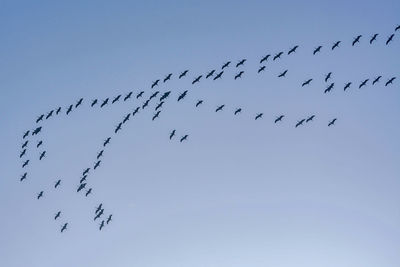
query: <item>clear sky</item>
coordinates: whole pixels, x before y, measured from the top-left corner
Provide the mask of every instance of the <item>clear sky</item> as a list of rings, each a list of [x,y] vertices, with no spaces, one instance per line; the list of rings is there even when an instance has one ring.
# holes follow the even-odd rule
[[[388,46],[385,42],[399,23],[400,1],[74,1],[2,1],[0,5],[0,163],[0,266],[15,267],[93,266],[190,267],[285,266],[396,267],[400,266],[400,104],[400,30]],[[114,135],[114,129],[125,115],[141,105],[155,90],[172,92],[158,118],[152,122],[156,100],[122,126],[122,130]],[[87,197],[76,191],[83,169],[93,166],[104,141],[109,135],[113,138],[104,153],[100,167],[88,176],[88,185],[94,192]],[[92,100],[110,98],[133,91],[135,96],[141,90],[145,91],[142,99],[133,98],[100,108],[89,106]],[[113,221],[99,232],[99,221],[93,222],[95,207],[103,202],[105,215],[113,214]],[[43,125],[40,135],[30,136],[26,155],[20,159],[23,132]],[[204,74],[229,60],[233,61],[219,80],[205,79]],[[265,72],[257,73],[262,55],[284,52],[280,60],[267,60]],[[36,117],[62,106],[62,113],[36,125]],[[151,82],[164,77],[173,72],[171,80],[151,89]],[[83,97],[83,104],[66,116],[66,108]],[[296,122],[313,114],[315,120],[295,129]],[[175,99],[186,89],[189,93],[181,102]],[[330,93],[322,93],[332,81],[336,84]],[[379,33],[377,41],[370,46],[369,39],[375,33]],[[176,77],[185,69],[189,69],[188,75],[180,80]],[[352,48],[351,42],[360,33],[361,41]],[[386,88],[384,83],[394,75],[398,78]],[[295,45],[300,46],[294,54],[287,55],[288,50]],[[26,158],[31,160],[26,170],[20,168]],[[204,75],[199,83],[190,84],[197,75]],[[358,85],[365,79],[370,79],[366,86],[359,90]],[[60,233],[61,224],[69,222],[67,231]],[[313,57],[312,52],[319,44],[324,47]],[[63,212],[57,222],[53,218],[58,209]],[[341,45],[332,52],[331,46],[340,39]],[[382,80],[373,86],[371,80],[380,75]],[[333,117],[338,119],[333,127],[326,126]],[[234,67],[243,58],[248,59],[242,67]],[[198,99],[204,99],[203,106],[193,107]],[[280,123],[274,124],[275,117],[286,115]],[[189,134],[188,141],[180,143],[179,137]],[[353,82],[349,90],[343,91],[345,82]],[[47,150],[46,157],[39,162],[39,153]],[[323,78],[332,71],[332,79],[326,83]],[[35,197],[42,189],[45,195],[39,201]],[[264,113],[262,120],[254,120],[256,113]],[[174,128],[177,134],[170,142],[169,134]],[[61,187],[54,189],[54,182],[62,179]],[[234,109],[241,107],[242,113],[234,117]],[[243,77],[234,81],[234,76],[242,70]],[[276,77],[287,68],[287,76],[283,78]],[[313,79],[309,86],[300,87],[309,78]],[[26,181],[19,182],[20,177],[27,170]],[[223,111],[216,113],[214,109],[223,104]],[[43,140],[43,146],[36,148],[38,140]]]

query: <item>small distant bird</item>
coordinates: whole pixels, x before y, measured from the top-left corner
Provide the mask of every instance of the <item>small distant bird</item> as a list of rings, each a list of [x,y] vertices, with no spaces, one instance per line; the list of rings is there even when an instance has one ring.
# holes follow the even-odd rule
[[[278,77],[285,77],[285,76],[288,71],[289,70],[285,70],[285,71],[279,74]]]
[[[114,132],[116,133],[122,129],[122,122],[118,124]]]
[[[295,46],[288,51],[288,55],[290,55],[292,53],[296,52],[296,51],[298,47],[298,45]]]
[[[325,82],[326,82],[331,78],[332,72],[329,72],[325,77]]]
[[[96,214],[101,211],[102,207],[102,203],[100,203],[98,207],[97,207],[95,212]]]
[[[99,218],[101,217],[104,212],[104,209],[101,208],[98,212],[96,210],[96,216],[94,217],[94,221]]]
[[[106,224],[109,224],[111,222],[112,218],[112,214],[110,214],[107,219]]]
[[[213,70],[209,72],[206,76],[206,80],[207,79],[212,76],[215,72],[216,71],[214,68]]]
[[[306,119],[306,123],[307,123],[313,120],[315,116],[316,115],[313,115],[311,116]]]
[[[82,173],[83,176],[89,173],[90,169],[91,168],[86,168]]]
[[[61,111],[61,107],[58,107],[56,111],[56,115],[58,115]]]
[[[94,166],[94,169],[98,168],[100,166],[101,160],[100,160],[96,162]]]
[[[61,184],[61,180],[60,179],[55,183],[54,188],[56,188]]]
[[[282,120],[284,117],[284,115],[281,115],[275,119],[274,123],[276,123],[280,121],[282,121]]]
[[[166,92],[161,96],[159,100],[160,102],[164,100],[169,97],[169,96],[171,92],[172,91],[168,91]]]
[[[222,71],[216,75],[213,79],[213,80],[217,80],[217,79],[221,78],[221,77],[223,73],[223,71]]]
[[[178,102],[183,99],[186,95],[188,91],[189,90],[185,90],[184,92],[180,94],[177,100]]]
[[[21,158],[25,155],[26,151],[26,149],[25,149],[20,153],[19,158]]]
[[[131,115],[131,113],[128,113],[124,118],[122,123],[126,123],[129,119]]]
[[[171,79],[172,73],[169,73],[164,79],[163,81],[164,83],[169,80]]]
[[[50,118],[53,114],[54,110],[52,110],[47,114],[46,119],[46,120]]]
[[[371,44],[377,39],[378,35],[378,33],[374,34],[371,38],[369,42]]]
[[[37,146],[38,149],[43,143],[43,141],[41,140],[37,143],[36,147]]]
[[[353,46],[361,40],[359,39],[363,36],[361,35],[359,35],[353,40],[352,45]]]
[[[131,90],[124,98],[123,100],[126,101],[131,98],[131,97],[133,93]]]
[[[106,105],[108,104],[109,98],[107,98],[104,100],[103,101],[100,107],[102,108]]]
[[[284,52],[280,52],[273,57],[273,61],[274,61],[279,58],[280,58],[283,53]]]
[[[260,73],[260,72],[265,70],[266,66],[262,66],[258,69],[258,73]]]
[[[395,29],[395,31],[396,31],[400,30],[400,25],[397,25]]]
[[[234,78],[236,81],[237,78],[241,78],[241,76],[244,72],[245,71],[240,71],[237,75],[236,74]]]
[[[329,122],[328,126],[330,126],[334,125],[336,120],[338,119],[336,118],[333,119],[333,120]]]
[[[391,34],[393,35],[390,35],[386,42],[386,46],[387,45],[392,41],[395,34]]]
[[[37,118],[36,123],[38,123],[43,120],[44,114],[41,115]]]
[[[46,153],[46,151],[43,151],[40,155],[39,160],[41,160],[45,157]]]
[[[259,63],[262,64],[263,62],[268,60],[268,58],[272,55],[268,54],[262,58]]]
[[[98,103],[98,99],[94,99],[93,101],[92,99],[91,107],[92,107]]]
[[[26,147],[27,147],[29,141],[27,139],[22,145],[21,149],[22,147],[22,149]]]
[[[192,84],[196,84],[194,83],[199,82],[202,77],[202,75],[199,75],[199,76],[195,78],[192,82]]]
[[[175,129],[170,133],[169,137],[170,141],[175,135],[176,131]]]
[[[151,88],[152,88],[158,85],[159,79],[158,79],[152,83]]]
[[[97,155],[97,159],[99,159],[103,154],[104,150],[101,150]]]
[[[68,223],[66,223],[62,226],[61,231],[61,233],[67,229],[67,227]]]
[[[203,103],[203,100],[198,100],[198,101],[195,106],[197,107]]]
[[[397,77],[393,77],[389,79],[385,84],[385,86],[389,86],[388,85],[393,83],[393,82],[396,78]]]
[[[99,230],[101,231],[104,226],[104,220],[103,220],[100,225]]]
[[[185,76],[186,76],[186,75],[188,72],[188,70],[186,70],[179,75],[179,79],[180,79]]]
[[[83,100],[83,98],[80,98],[78,102],[76,103],[75,108],[76,108],[82,104]]]
[[[225,105],[222,105],[218,107],[217,108],[215,111],[215,112],[222,111],[222,109],[223,109]]]
[[[378,80],[380,80],[382,76],[379,76],[373,80],[372,85],[373,85],[378,82],[380,81]]]
[[[27,172],[26,172],[21,176],[20,180],[21,182],[27,178]]]
[[[164,101],[162,101],[155,107],[155,111],[156,111],[161,108],[164,103]]]
[[[370,79],[365,79],[364,82],[363,80],[359,86],[359,89],[366,85],[366,84],[369,80]]]
[[[296,128],[304,123],[305,119],[301,119],[303,120],[298,121],[296,125],[295,124],[295,128]]]
[[[137,99],[143,96],[144,91],[142,91],[137,94],[136,99]]]
[[[27,160],[23,163],[22,168],[26,167],[29,163],[29,160]]]
[[[185,136],[181,137],[180,142],[182,142],[186,140],[187,140],[188,136],[189,135],[183,135]]]
[[[243,59],[239,61],[236,65],[236,67],[238,67],[242,65],[246,62],[246,59]]]
[[[262,118],[263,114],[264,113],[260,113],[255,116],[255,120]]]
[[[227,61],[229,62],[224,63],[222,67],[221,66],[222,71],[223,69],[228,67],[231,62],[232,61]]]
[[[119,101],[121,96],[121,94],[119,94],[119,95],[115,97],[112,101],[112,105],[113,104]]]
[[[111,137],[109,137],[104,141],[103,146],[104,148],[108,143],[109,145],[109,143],[111,139]]]
[[[154,92],[150,97],[149,100],[150,100],[156,97],[159,93],[159,91]]]
[[[134,115],[137,114],[139,111],[140,107],[138,107],[132,112],[132,116],[136,116]]]
[[[32,132],[32,136],[35,135],[36,135],[41,132],[42,127],[39,127],[35,128]]]
[[[85,195],[86,197],[92,192],[92,188],[89,188],[86,193]]]
[[[61,211],[58,211],[55,216],[54,219],[55,220],[56,220],[60,217],[61,213]]]
[[[310,83],[313,79],[310,79],[306,80],[306,81],[302,83],[302,87],[306,86],[304,85],[309,85]]]
[[[234,113],[234,115],[236,115],[240,113],[241,113],[242,109],[241,108],[237,108]]]
[[[70,105],[67,110],[66,112],[66,116],[67,115],[72,111],[73,105]]]
[[[321,51],[322,46],[318,46],[318,47],[314,49],[313,54],[314,55],[319,52]]]
[[[148,106],[150,100],[146,100],[142,106],[142,110],[143,109]]]
[[[334,85],[334,83],[332,83],[325,89],[324,93],[328,93],[329,92],[333,89]]]
[[[37,195],[37,199],[41,199],[39,198],[43,197],[44,192],[42,191]]]
[[[80,179],[79,183],[82,184],[85,180],[86,182],[87,175],[85,175]]]
[[[331,49],[332,50],[333,50],[338,47],[339,47],[339,46],[341,42],[342,41],[339,41],[335,42]]]
[[[78,192],[79,192],[86,187],[86,183],[81,183],[78,188],[77,191]]]
[[[349,83],[346,83],[344,87],[344,91],[346,91],[349,87],[350,89],[350,87],[352,83],[351,82],[347,82]]]
[[[23,136],[23,140],[24,139],[29,135],[30,131],[29,130],[25,132]]]
[[[158,118],[161,111],[159,111],[153,115],[152,119],[153,121],[157,118]]]

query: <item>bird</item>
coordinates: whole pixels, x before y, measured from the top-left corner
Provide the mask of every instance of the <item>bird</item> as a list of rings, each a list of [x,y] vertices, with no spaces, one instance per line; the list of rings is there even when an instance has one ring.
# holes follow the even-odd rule
[[[35,128],[32,132],[32,136],[35,135],[36,135],[41,132],[42,127],[39,127]]]
[[[262,118],[263,114],[264,113],[260,113],[255,116],[255,120]]]
[[[29,130],[25,132],[23,136],[23,140],[24,139],[29,135],[30,131]]]
[[[378,35],[378,33],[374,34],[371,38],[369,42],[371,44],[377,39]]]
[[[143,109],[148,106],[150,100],[146,100],[142,106],[142,110]]]
[[[361,40],[359,39],[363,36],[361,35],[359,35],[353,40],[352,45],[353,46]]]
[[[158,79],[152,83],[151,88],[152,88],[158,85],[159,79]]]
[[[123,100],[126,101],[131,98],[133,92],[131,90],[124,98]]]
[[[138,107],[132,112],[132,116],[136,116],[134,115],[139,112],[140,107]]]
[[[397,25],[395,29],[395,31],[396,31],[400,30],[400,25]]]
[[[150,100],[156,97],[159,93],[159,91],[155,91],[149,98],[149,100]]]
[[[80,98],[76,104],[75,107],[76,108],[82,104],[83,100],[83,98]]]
[[[41,199],[39,198],[43,197],[44,192],[42,191],[37,195],[37,199]]]
[[[275,119],[274,123],[276,123],[280,121],[282,121],[282,120],[284,117],[284,115],[281,115]]]
[[[103,219],[100,225],[99,230],[101,231],[104,226],[104,221]]]
[[[339,46],[341,42],[342,41],[338,41],[334,43],[331,49],[332,50],[333,50],[338,47],[339,47]]]
[[[265,70],[266,66],[262,66],[258,69],[258,73],[260,73],[260,72]]]
[[[43,151],[40,155],[39,160],[41,160],[45,157],[46,153],[46,151]]]
[[[176,130],[174,129],[170,134],[169,138],[170,140],[175,136]]]
[[[164,79],[163,81],[164,83],[169,80],[171,79],[172,73],[169,73]]]
[[[393,77],[389,79],[385,84],[385,86],[389,86],[388,85],[393,83],[393,82],[396,78],[397,77]]]
[[[97,155],[97,159],[99,159],[103,154],[104,150],[101,150]]]
[[[378,80],[380,80],[382,76],[379,76],[373,80],[372,85],[373,85],[378,82],[380,81]]]
[[[187,70],[183,71],[179,76],[179,80],[180,79],[185,76],[187,75],[185,74],[187,74],[189,70]]]
[[[82,184],[85,180],[86,182],[87,175],[85,175],[80,179],[79,183]]]
[[[222,75],[224,71],[222,71],[216,75],[213,79],[213,80],[217,80],[217,79],[221,78]]]
[[[246,62],[246,59],[244,59],[240,60],[236,65],[236,68],[242,65]]]
[[[27,147],[29,141],[27,139],[22,145],[21,149],[22,147],[22,149],[26,147]]]
[[[73,105],[70,105],[67,110],[66,112],[66,116],[67,115],[72,111]]]
[[[37,143],[36,147],[39,148],[43,143],[43,141],[41,140]]]
[[[309,79],[302,83],[302,87],[306,86],[304,85],[309,85],[310,83],[313,79],[311,79],[313,78]]]
[[[288,55],[290,55],[292,53],[296,52],[296,51],[298,47],[298,45],[295,46],[288,51]]]
[[[395,34],[391,34],[388,38],[386,42],[386,46],[387,45],[392,41]]]
[[[350,88],[350,87],[352,83],[351,82],[347,82],[349,83],[346,83],[344,87],[344,91],[346,91],[346,89]]]
[[[329,72],[325,77],[325,82],[326,82],[331,78],[332,72]]]
[[[104,100],[103,101],[100,107],[102,108],[103,107],[108,104],[109,98],[107,98]]]
[[[142,96],[144,92],[145,91],[143,91],[139,92],[136,96],[136,100],[137,99],[141,97],[142,97]]]
[[[97,207],[95,212],[96,214],[101,211],[102,207],[103,204],[101,202],[98,207]]]
[[[61,233],[67,229],[67,227],[68,223],[66,223],[62,226],[61,231]]]
[[[119,100],[121,96],[121,94],[119,94],[119,95],[115,97],[112,101],[112,105],[113,104],[119,101]]]
[[[95,169],[100,166],[101,160],[99,160],[95,163],[94,168]]]
[[[152,118],[153,122],[156,118],[158,118],[161,111],[159,111],[155,113]]]
[[[215,72],[217,70],[214,69],[212,70],[211,71],[207,73],[206,78],[207,79],[212,76]]]
[[[56,115],[58,115],[61,111],[61,107],[58,107],[56,111]]]
[[[36,123],[38,123],[43,120],[44,114],[41,115],[37,118]]]
[[[104,141],[103,146],[104,148],[108,143],[109,145],[109,143],[111,139],[111,137],[109,137]]]
[[[221,66],[222,71],[223,69],[228,67],[231,62],[232,61],[227,61],[229,62],[224,63],[222,67]]]
[[[99,218],[101,217],[104,212],[104,209],[101,209],[97,212],[96,210],[96,216],[94,217],[94,221]]]
[[[364,82],[363,80],[359,86],[359,89],[366,85],[366,84],[369,80],[370,79],[365,79]]]
[[[244,72],[245,71],[240,71],[237,75],[236,74],[234,78],[236,81],[237,78],[241,78],[241,76]]]
[[[27,172],[25,172],[20,178],[20,180],[21,182],[27,178]]]
[[[202,75],[199,75],[199,76],[195,78],[192,82],[192,84],[196,84],[194,83],[199,82],[202,77]]]
[[[195,106],[197,107],[203,103],[203,100],[198,100]]]
[[[298,121],[296,125],[295,124],[295,128],[296,128],[304,123],[305,119],[301,119],[303,120]]]
[[[332,83],[325,89],[324,93],[328,93],[329,92],[333,89],[334,85],[334,83]]]
[[[50,118],[53,114],[54,110],[52,110],[47,114],[46,119],[46,120]]]
[[[131,113],[128,113],[124,118],[122,123],[126,123],[129,119],[131,115]]]
[[[313,115],[311,116],[306,119],[306,123],[307,123],[313,120],[315,116],[316,115]]]
[[[314,55],[319,52],[321,51],[322,46],[318,46],[318,47],[314,49],[313,54]]]
[[[116,133],[122,129],[122,123],[119,123],[116,128],[114,132]]]
[[[234,115],[236,115],[240,113],[241,113],[242,109],[241,108],[237,108],[234,113]]]
[[[77,191],[78,192],[79,192],[86,187],[86,183],[81,183],[78,188]]]
[[[98,103],[98,99],[94,99],[93,101],[92,99],[91,107],[92,107]]]
[[[85,195],[86,197],[92,192],[92,188],[90,188],[86,191]]]
[[[285,71],[279,74],[278,77],[285,77],[286,74],[288,70],[285,70]]]
[[[186,95],[188,91],[189,90],[185,90],[184,92],[180,94],[177,100],[178,102],[183,99]]]
[[[273,57],[273,61],[274,61],[279,58],[280,58],[283,53],[284,52],[280,52]]]
[[[90,169],[91,168],[86,168],[82,173],[83,176],[89,173]]]
[[[272,55],[268,54],[263,57],[262,58],[259,63],[262,64],[263,62],[268,60],[268,58]]]
[[[58,211],[55,216],[54,219],[55,220],[56,220],[60,217],[61,213],[61,211]]]
[[[169,97],[169,96],[171,92],[172,91],[168,91],[166,92],[161,96],[159,100],[160,102],[164,100]]]
[[[61,183],[61,179],[60,179],[55,183],[54,188],[57,188]]]
[[[112,218],[112,214],[110,214],[107,219],[106,223],[109,224],[111,222]]]
[[[26,167],[29,163],[29,160],[27,160],[23,163],[22,168]]]
[[[219,106],[218,106],[216,110],[215,111],[215,112],[222,111],[222,109],[223,109],[225,105],[221,105]]]
[[[183,135],[185,136],[181,137],[180,142],[182,142],[186,140],[187,140],[188,136],[189,135]]]
[[[20,153],[19,158],[21,158],[25,155],[26,151],[26,149],[25,149]]]
[[[331,126],[334,125],[336,120],[338,119],[336,118],[335,118],[327,124],[329,125],[327,126]]]

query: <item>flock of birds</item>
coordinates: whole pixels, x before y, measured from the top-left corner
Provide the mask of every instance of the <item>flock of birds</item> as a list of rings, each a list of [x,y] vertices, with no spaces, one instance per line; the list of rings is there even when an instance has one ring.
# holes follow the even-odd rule
[[[155,91],[140,105],[124,116],[114,129],[115,134],[122,130],[122,127],[142,110],[146,109],[152,100],[158,99],[152,118],[154,122],[160,115],[163,107],[171,94],[171,90],[163,93],[159,91]],[[105,139],[95,157],[95,161],[92,167],[85,168],[82,173],[77,182],[77,193],[82,193],[87,197],[94,192],[92,188],[88,186],[88,178],[89,174],[99,168],[106,148],[110,144],[112,137],[110,136]],[[114,104],[121,101],[125,102],[134,97],[132,91],[123,96],[120,94],[112,98],[107,98],[103,100],[95,99],[90,102],[91,107],[99,106],[101,109],[110,104]],[[26,157],[30,137],[37,136],[42,132],[42,126],[38,126],[31,130],[26,131],[23,135],[22,149],[18,158],[22,159]],[[112,221],[112,214],[105,215],[105,211],[101,202],[95,209],[93,216],[94,221],[101,220],[98,227],[101,230]],[[231,65],[231,61],[227,61],[221,66],[220,70],[214,69],[204,74],[205,79],[217,80],[222,78],[225,71]],[[281,58],[286,53],[282,51],[274,55],[268,54],[264,56],[259,60],[260,66],[256,72],[260,73],[266,69],[265,65],[271,57],[273,62]],[[63,107],[59,107],[37,117],[36,124],[42,123],[54,116],[61,114]],[[326,86],[324,93],[329,93],[334,88],[335,83],[331,82],[332,76],[332,71],[325,75],[324,79]],[[77,102],[66,107],[65,114],[68,115],[74,110],[78,109],[84,103],[84,99],[80,98]],[[365,79],[358,84],[359,89],[367,85],[370,80],[372,85],[379,83],[383,76],[378,76],[372,79]],[[294,126],[295,128],[299,127],[305,123],[310,123],[317,116],[313,114],[305,118],[298,120]],[[388,45],[393,41],[396,32],[400,30],[400,26],[397,26],[392,34],[386,39],[385,44]],[[188,89],[178,95],[177,102],[183,101],[188,93]],[[357,35],[350,44],[355,47],[361,40],[362,35]],[[203,75],[197,75],[190,84],[194,85],[201,82]],[[188,140],[189,134],[183,133],[178,139],[181,143]],[[378,41],[378,34],[373,34],[369,40],[370,45]],[[286,117],[280,113],[274,120],[275,125],[280,122]],[[53,215],[56,222],[62,218],[62,211],[60,210]],[[299,49],[299,44],[288,50],[287,55],[291,55]],[[237,70],[246,63],[247,59],[241,59],[235,66]],[[190,70],[185,70],[178,75],[178,79],[184,79],[188,74]],[[314,56],[321,52],[323,46],[318,46],[311,52]],[[397,77],[389,77],[384,84],[388,86],[394,82]],[[53,185],[55,191],[62,185],[62,180],[58,179]],[[169,133],[169,140],[174,139],[177,134],[176,128]],[[46,156],[46,149],[39,152],[39,161],[43,160]],[[221,112],[225,109],[225,104],[221,104],[215,108],[215,112]],[[330,48],[333,50],[338,49],[342,41],[336,41]],[[234,75],[234,80],[240,79],[245,72],[242,70]],[[314,79],[308,78],[300,85],[303,87],[309,85]],[[26,159],[22,164],[23,171],[29,167],[30,160]],[[162,79],[158,79],[151,83],[151,89],[159,85]],[[193,105],[196,109],[203,104],[205,100],[200,99]],[[135,96],[136,100],[144,97],[145,91],[140,91]],[[256,113],[253,120],[258,120],[263,118],[264,113]],[[162,81],[165,83],[172,79],[173,74],[169,73]],[[327,122],[327,126],[333,126],[338,118],[333,118]],[[35,146],[37,149],[41,149],[43,145],[43,140],[38,140]],[[19,179],[22,182],[28,178],[28,172],[24,172]],[[234,116],[238,115],[242,112],[242,108],[238,107],[233,112]],[[36,197],[39,200],[45,196],[45,191],[40,191]],[[352,86],[352,82],[347,82],[343,88],[344,92]],[[68,226],[68,222],[64,222],[61,226],[61,232],[64,232]],[[282,79],[289,71],[286,69],[277,76]]]

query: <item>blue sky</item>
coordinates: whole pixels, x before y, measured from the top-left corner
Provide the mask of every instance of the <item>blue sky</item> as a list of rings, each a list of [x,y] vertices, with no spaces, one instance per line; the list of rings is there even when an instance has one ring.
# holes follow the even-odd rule
[[[384,43],[399,23],[400,2],[394,1],[274,1],[183,1],[109,2],[0,1],[0,113],[2,149],[0,155],[0,266],[353,266],[398,266],[400,262],[399,162],[400,158],[399,51],[400,40],[398,32],[389,46]],[[156,90],[172,92],[158,119],[151,121],[156,102],[133,118],[115,135],[113,130],[126,114],[143,104],[145,99],[124,101],[102,108],[89,106],[92,99],[103,99],[142,90],[146,99]],[[35,128],[35,118],[59,106],[63,108],[62,114],[45,121],[41,135],[30,137],[26,159],[30,159],[27,181],[19,182],[23,160],[19,158],[23,132]],[[90,174],[88,185],[93,188],[93,194],[87,198],[75,192],[82,170],[93,165],[103,142],[108,136],[112,136],[99,169]],[[197,85],[190,84],[195,77],[221,67],[228,60],[233,61],[220,80],[203,79]],[[114,220],[99,233],[99,221],[93,222],[94,209],[102,201],[106,215],[112,213]],[[260,57],[285,51],[280,60],[266,62],[266,72],[257,73]],[[173,72],[172,80],[151,90],[151,82],[164,77]],[[66,117],[65,108],[83,97],[83,105]],[[317,115],[313,122],[298,128],[293,127],[297,121],[313,114]],[[323,79],[331,71],[334,90],[328,94],[323,93],[327,85]],[[178,138],[188,133],[187,143],[168,139],[171,129],[176,129]],[[187,97],[178,103],[175,99],[185,90],[189,91]],[[189,68],[188,76],[180,81],[176,75]],[[392,86],[385,87],[383,83],[393,76],[397,77]],[[68,230],[60,235],[60,227],[63,222],[69,222]],[[371,45],[367,41],[375,33],[379,33],[377,42]],[[337,50],[331,51],[330,47],[339,39],[343,42]],[[363,35],[357,46],[351,47],[354,36]],[[288,57],[287,50],[298,44],[298,51]],[[248,60],[240,69],[234,66],[243,57]],[[48,151],[45,160],[37,160],[42,149]],[[314,79],[309,87],[301,87],[301,83],[310,78]],[[371,79],[383,75],[381,82],[372,86]],[[319,45],[323,46],[320,54],[313,56],[312,51]],[[281,124],[272,122],[281,114],[286,115]],[[57,179],[63,179],[58,191],[52,187]],[[60,220],[54,221],[53,217],[58,210],[63,210]],[[335,127],[326,127],[332,118],[338,118]],[[36,201],[36,194],[42,190],[46,193],[42,199]],[[370,79],[366,87],[358,89],[359,82]],[[226,104],[223,112],[215,113],[216,106]],[[353,86],[344,93],[343,85],[351,81]],[[276,77],[286,68],[289,72],[285,78]],[[244,71],[242,79],[232,79],[240,70]],[[41,150],[34,147],[39,139],[44,141]],[[193,104],[203,98],[204,104],[196,109]],[[234,117],[233,110],[243,108],[242,114]],[[263,112],[263,119],[254,121],[255,114]]]

